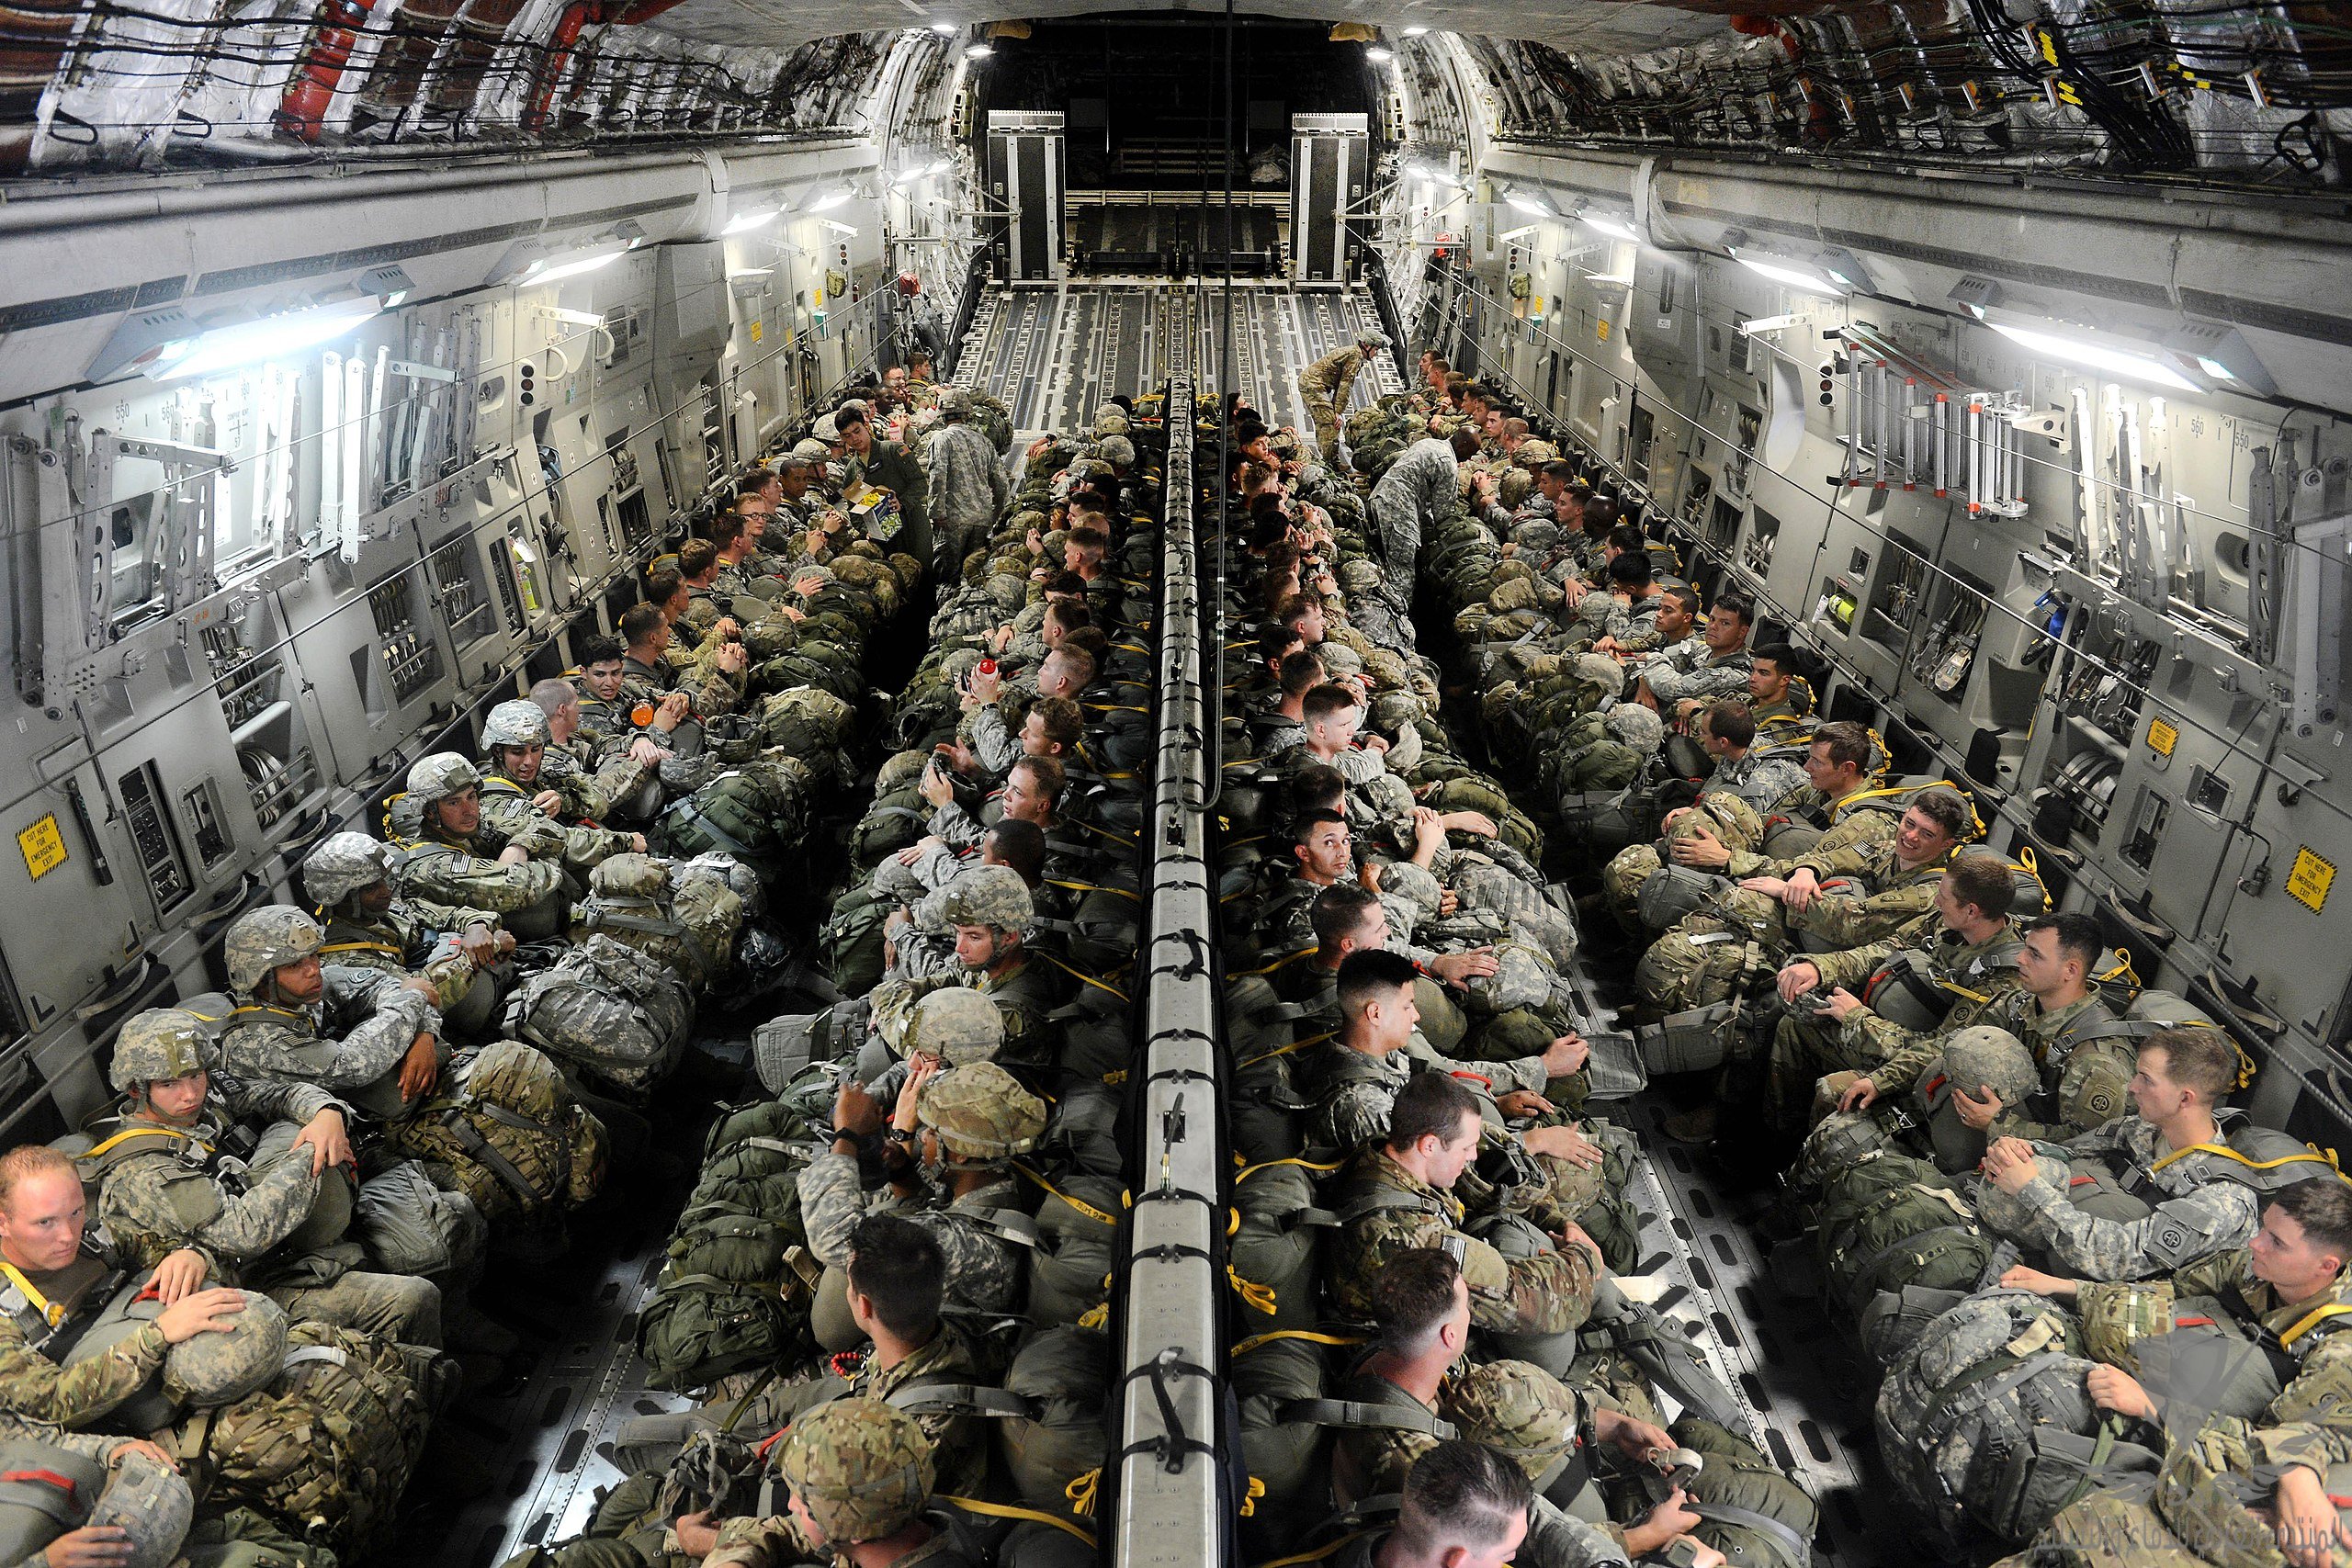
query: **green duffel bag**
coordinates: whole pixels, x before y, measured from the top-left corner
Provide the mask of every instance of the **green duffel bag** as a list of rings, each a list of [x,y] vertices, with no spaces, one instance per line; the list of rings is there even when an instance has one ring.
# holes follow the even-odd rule
[[[1322,1345],[1292,1330],[1253,1336],[1236,1346],[1230,1362],[1231,1385],[1240,1415],[1240,1439],[1247,1472],[1265,1488],[1240,1527],[1248,1558],[1257,1562],[1288,1551],[1302,1529],[1325,1512],[1330,1503],[1329,1427],[1315,1420],[1283,1419],[1283,1410],[1298,1401],[1321,1399],[1327,1383]]]
[[[1013,1359],[1003,1380],[1004,1389],[1028,1402],[1032,1414],[992,1421],[999,1457],[1023,1506],[1067,1517],[1081,1512],[1073,1491],[1086,1494],[1085,1478],[1100,1471],[1111,1442],[1105,1422],[1114,1386],[1109,1336],[1101,1330],[1065,1325],[1039,1332]]]
[[[1289,1160],[1245,1168],[1236,1182],[1233,1194],[1239,1223],[1227,1242],[1228,1269],[1244,1309],[1238,1318],[1253,1332],[1311,1328],[1318,1317],[1314,1258],[1319,1235],[1332,1224],[1330,1214],[1316,1207],[1310,1173],[1305,1166]]]
[[[1123,1187],[1114,1177],[1079,1173],[1057,1178],[1035,1213],[1038,1245],[1027,1250],[1028,1270],[1027,1316],[1033,1324],[1050,1326],[1077,1325],[1095,1316],[1090,1326],[1101,1326],[1097,1311],[1107,1302],[1112,1277],[1116,1268]]]
[[[853,865],[861,878],[884,860],[914,844],[928,831],[929,807],[921,795],[918,784],[910,784],[878,795],[851,830],[848,842]]]
[[[841,895],[816,937],[821,964],[836,990],[846,996],[862,996],[878,985],[887,969],[885,926],[895,905],[890,899],[876,895],[869,886],[859,886]]]

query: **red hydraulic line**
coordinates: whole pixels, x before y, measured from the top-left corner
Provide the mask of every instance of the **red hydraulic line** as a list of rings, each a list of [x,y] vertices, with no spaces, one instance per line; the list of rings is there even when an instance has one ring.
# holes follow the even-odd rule
[[[274,118],[280,130],[301,141],[315,142],[321,136],[325,117],[371,7],[373,0],[322,0],[320,26],[308,54],[291,78]]]
[[[571,0],[560,15],[551,33],[542,64],[539,85],[531,107],[523,118],[523,130],[535,132],[544,129],[551,113],[556,87],[570,66],[580,36],[587,26],[632,26],[641,24],[680,4],[682,0],[630,0],[626,4],[608,6],[602,0]]]

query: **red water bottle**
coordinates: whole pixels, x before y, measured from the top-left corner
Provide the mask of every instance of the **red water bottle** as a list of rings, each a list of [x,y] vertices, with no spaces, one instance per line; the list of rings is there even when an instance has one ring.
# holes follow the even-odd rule
[[[978,672],[984,676],[994,676],[997,672],[998,667],[994,658],[984,657],[977,666]]]

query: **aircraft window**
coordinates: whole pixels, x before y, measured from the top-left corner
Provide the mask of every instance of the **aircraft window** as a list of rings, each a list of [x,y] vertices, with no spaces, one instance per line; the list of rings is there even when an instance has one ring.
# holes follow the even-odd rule
[[[2213,547],[2214,558],[2226,575],[2240,580],[2245,579],[2250,573],[2250,545],[2245,536],[2232,531],[2222,531],[2216,536]]]

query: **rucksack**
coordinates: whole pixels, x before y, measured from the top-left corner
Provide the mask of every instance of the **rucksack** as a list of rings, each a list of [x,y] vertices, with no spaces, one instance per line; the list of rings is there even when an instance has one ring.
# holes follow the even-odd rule
[[[817,947],[822,966],[837,991],[849,996],[863,995],[879,983],[887,971],[885,926],[895,906],[891,899],[875,894],[869,886],[861,886],[842,892],[817,933]]]
[[[749,861],[767,877],[775,872],[774,861],[804,834],[808,790],[781,767],[760,764],[724,772],[670,807],[659,823],[660,835],[670,854],[683,859],[721,850]]]
[[[653,1295],[638,1318],[637,1348],[653,1388],[681,1391],[704,1386],[731,1372],[786,1362],[803,1351],[814,1278],[787,1265],[786,1253],[804,1243],[797,1202],[782,1214],[753,1213],[729,1202],[707,1201],[687,1207],[672,1235]]]
[[[1123,1188],[1115,1177],[1080,1173],[1062,1177],[1044,1198],[1036,1213],[1037,1245],[1026,1250],[1028,1273],[1027,1316],[1033,1324],[1047,1325],[1076,1325],[1088,1320],[1107,1301],[1111,1280],[1116,1269]]]
[[[514,1034],[628,1092],[642,1092],[668,1075],[684,1051],[695,1013],[694,998],[679,978],[601,932],[563,955],[553,967],[526,979],[508,1001],[505,1022]]]
[[[1996,1289],[1968,1299],[1934,1322],[1894,1363],[1879,1393],[1874,1418],[1883,1453],[1898,1492],[1917,1507],[1954,1551],[1964,1523],[1973,1522],[2020,1546],[2070,1504],[2128,1472],[2154,1472],[2157,1456],[2118,1438],[2122,1421],[2107,1417],[2091,1403],[2084,1380],[2094,1364],[2082,1356],[2078,1328],[2065,1310],[2030,1291]]]
[[[178,1452],[213,1477],[209,1504],[229,1500],[246,1504],[283,1523],[305,1540],[346,1552],[389,1525],[427,1436],[432,1413],[401,1350],[390,1342],[321,1323],[304,1321],[291,1326],[284,1369],[264,1391],[230,1405],[192,1415],[181,1425]]]
[[[1954,1186],[1931,1162],[1889,1150],[1831,1176],[1815,1208],[1817,1225],[1815,1244],[1825,1299],[1849,1322],[1881,1292],[1898,1292],[1912,1285],[1930,1289],[1967,1289],[1982,1275],[1994,1246]]]
[[[1061,1515],[1076,1511],[1071,1487],[1102,1466],[1110,1439],[1105,1423],[1113,1389],[1109,1335],[1099,1329],[1062,1326],[1037,1333],[1015,1356],[1003,1380],[1004,1390],[1027,1401],[1033,1414],[992,1422],[1001,1460],[1024,1506]]]
[[[399,1129],[401,1151],[447,1170],[488,1222],[496,1223],[541,1212],[551,1206],[576,1207],[596,1195],[605,1178],[608,1150],[603,1124],[572,1097],[553,1060],[519,1041],[501,1040],[487,1046],[458,1069],[451,1091]]]

